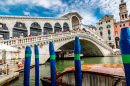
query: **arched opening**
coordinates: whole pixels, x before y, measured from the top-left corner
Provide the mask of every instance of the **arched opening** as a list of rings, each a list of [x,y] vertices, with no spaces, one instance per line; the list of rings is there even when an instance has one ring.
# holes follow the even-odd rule
[[[89,57],[94,56],[103,56],[103,54],[99,48],[93,43],[90,41],[81,39],[80,41],[81,47],[81,54],[83,54],[85,56],[91,56]],[[65,50],[63,51],[68,50],[74,50],[74,41],[74,40],[67,43],[59,48],[61,50]]]
[[[13,28],[13,37],[25,36],[28,35],[28,31],[25,25],[25,23],[17,22],[16,23]]]
[[[122,19],[124,19],[124,15],[122,15]]]
[[[54,33],[56,33],[62,31],[61,25],[59,23],[55,23],[54,29]]]
[[[119,37],[116,37],[115,40],[116,44],[116,48],[120,49],[119,48]]]
[[[100,31],[100,36],[103,37],[103,33],[101,32]]]
[[[2,39],[6,40],[4,39],[9,39],[9,35],[8,26],[7,28],[6,24],[2,23],[0,23],[0,40],[4,40]]]
[[[76,29],[75,30],[79,29],[79,21],[77,17],[75,16],[73,16],[72,19],[72,29]]]
[[[85,28],[81,29],[86,32],[86,29]]]
[[[125,18],[127,18],[127,14],[125,14]]]
[[[35,22],[31,24],[30,31],[30,35],[34,36],[41,35],[42,34],[42,30],[40,25],[36,22]]]
[[[63,26],[63,31],[69,31],[69,27],[68,23],[64,23]]]
[[[50,23],[45,23],[44,26],[44,32],[45,34],[49,34],[54,31],[53,30],[53,29]]]

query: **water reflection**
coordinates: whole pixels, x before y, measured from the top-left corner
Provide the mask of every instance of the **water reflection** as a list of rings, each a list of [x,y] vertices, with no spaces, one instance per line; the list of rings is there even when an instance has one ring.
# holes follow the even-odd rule
[[[114,64],[112,63],[117,64],[122,64],[122,58],[120,57],[104,57],[103,59],[102,57],[101,63],[109,63]]]

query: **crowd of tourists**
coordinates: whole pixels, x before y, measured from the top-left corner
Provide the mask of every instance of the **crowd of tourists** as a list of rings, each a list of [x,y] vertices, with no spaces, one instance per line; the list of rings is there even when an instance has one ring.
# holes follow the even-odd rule
[[[64,32],[82,31],[81,29],[73,29],[73,30],[63,30],[63,31],[57,31],[55,33],[54,32],[49,32],[49,33],[42,33],[42,34],[39,34],[37,33],[35,34],[35,36],[39,36],[39,35],[49,35],[50,34],[64,33]],[[10,37],[10,39],[14,39],[14,38],[25,38],[25,37],[32,37],[32,35],[26,35],[24,36],[24,35],[14,36],[14,37]],[[83,30],[83,31],[85,31]]]

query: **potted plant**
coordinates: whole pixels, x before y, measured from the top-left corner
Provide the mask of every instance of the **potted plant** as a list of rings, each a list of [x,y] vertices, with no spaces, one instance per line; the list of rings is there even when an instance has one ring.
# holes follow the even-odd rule
[[[21,59],[19,56],[18,59]]]

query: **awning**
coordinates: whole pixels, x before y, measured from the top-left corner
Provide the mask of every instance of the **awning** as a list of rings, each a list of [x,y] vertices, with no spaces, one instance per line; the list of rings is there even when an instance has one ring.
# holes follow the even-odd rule
[[[17,49],[8,45],[2,44],[0,44],[0,52],[3,51],[12,51],[14,52],[19,51]]]

